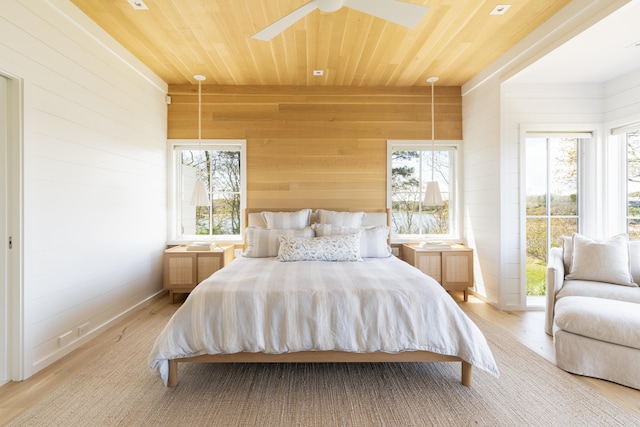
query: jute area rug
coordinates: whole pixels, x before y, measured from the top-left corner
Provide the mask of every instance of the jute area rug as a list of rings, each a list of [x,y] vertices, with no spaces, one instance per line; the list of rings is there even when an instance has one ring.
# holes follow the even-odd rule
[[[147,368],[147,357],[155,337],[168,318],[161,316],[128,334],[124,334],[113,349],[102,354],[95,362],[9,424],[19,426],[385,426],[640,426],[640,420],[594,392],[571,375],[564,372],[485,321],[472,314],[473,319],[487,337],[501,372],[499,380],[476,369],[471,389],[460,385],[460,363],[346,364],[180,364],[179,385],[173,389],[166,388]]]

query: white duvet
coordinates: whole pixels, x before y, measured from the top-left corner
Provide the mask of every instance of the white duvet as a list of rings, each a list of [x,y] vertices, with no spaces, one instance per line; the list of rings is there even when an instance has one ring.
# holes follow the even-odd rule
[[[272,258],[239,258],[198,285],[174,315],[157,338],[149,358],[149,365],[167,383],[169,359],[206,354],[227,354],[241,352],[283,353],[300,351],[329,350],[352,352],[397,352],[423,350],[446,355],[454,355],[494,375],[499,375],[493,356],[482,333],[435,280],[393,256],[388,258],[368,258],[361,262],[324,262],[318,261],[280,262]]]

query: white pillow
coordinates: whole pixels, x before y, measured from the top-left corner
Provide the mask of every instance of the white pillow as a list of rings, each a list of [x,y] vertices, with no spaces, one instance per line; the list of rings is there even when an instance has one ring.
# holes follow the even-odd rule
[[[385,258],[392,255],[391,247],[388,244],[388,236],[391,228],[385,225],[370,227],[365,227],[361,235],[361,256],[369,258]],[[364,246],[364,255],[362,249]]]
[[[265,211],[261,213],[267,228],[274,229],[298,229],[310,226],[311,209],[304,209],[296,212],[273,212]]]
[[[385,225],[368,227],[349,227],[335,226],[331,224],[313,224],[312,227],[315,231],[318,237],[334,235],[349,234],[357,232],[361,232],[360,249],[361,258],[385,258],[391,256],[391,249],[388,244],[388,238],[390,227]]]
[[[351,227],[360,227],[366,215],[364,212],[343,212],[317,209],[318,223],[326,224],[330,224],[338,226]]]
[[[599,240],[591,239],[578,233],[573,234],[573,248],[571,268],[566,278],[570,280],[582,280],[603,282],[635,287],[639,286],[634,283],[630,272],[628,239],[626,234],[621,234],[605,240]]]
[[[310,238],[315,236],[314,230],[310,227],[299,229],[269,229],[253,227],[247,227],[245,233],[246,249],[242,256],[253,258],[277,257],[280,244],[278,236],[281,235]]]
[[[360,252],[360,236],[358,232],[353,234],[335,235],[331,236],[308,238],[302,238],[283,236],[279,236],[280,246],[276,260],[283,261],[361,261]]]

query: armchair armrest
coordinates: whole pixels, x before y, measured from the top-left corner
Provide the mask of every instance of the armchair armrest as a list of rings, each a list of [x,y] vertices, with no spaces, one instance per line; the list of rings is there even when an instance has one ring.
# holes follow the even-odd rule
[[[546,275],[546,305],[545,330],[548,335],[552,335],[555,303],[557,294],[563,286],[565,273],[562,254],[563,248],[551,248],[549,252]]]

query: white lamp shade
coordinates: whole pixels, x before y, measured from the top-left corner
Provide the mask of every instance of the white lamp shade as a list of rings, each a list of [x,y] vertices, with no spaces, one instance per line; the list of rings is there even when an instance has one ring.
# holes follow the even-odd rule
[[[440,206],[444,205],[442,198],[441,192],[439,188],[439,185],[437,181],[431,181],[426,183],[427,184],[423,206]]]
[[[204,182],[200,180],[195,182],[191,199],[191,205],[196,206],[210,206],[210,202],[207,190]]]

